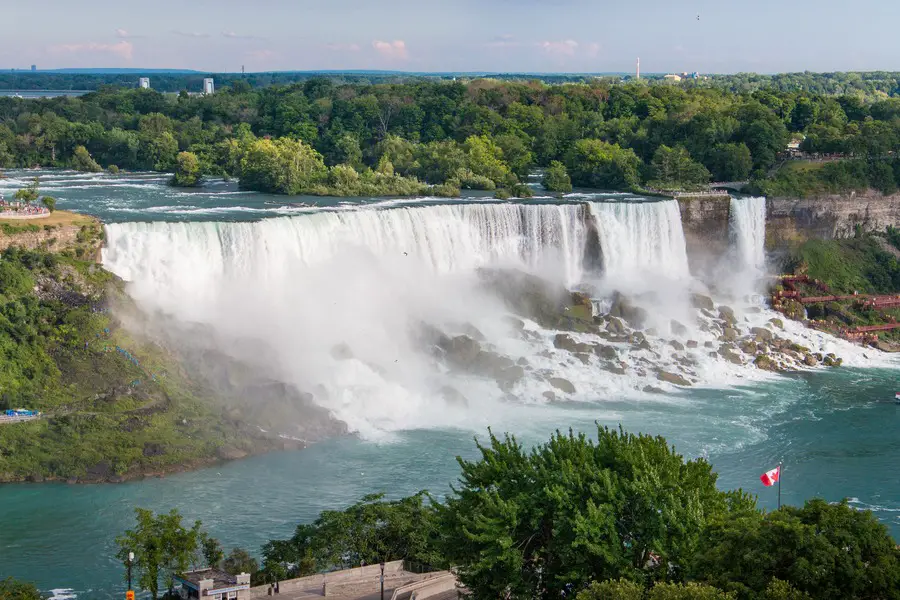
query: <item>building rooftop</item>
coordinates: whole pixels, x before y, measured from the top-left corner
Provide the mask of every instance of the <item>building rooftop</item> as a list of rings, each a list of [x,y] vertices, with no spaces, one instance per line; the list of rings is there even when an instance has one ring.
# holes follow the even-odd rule
[[[192,571],[183,573],[177,577],[180,581],[197,589],[201,581],[206,580],[213,580],[212,589],[219,589],[237,585],[237,578],[223,571],[216,569],[201,569],[203,570]]]

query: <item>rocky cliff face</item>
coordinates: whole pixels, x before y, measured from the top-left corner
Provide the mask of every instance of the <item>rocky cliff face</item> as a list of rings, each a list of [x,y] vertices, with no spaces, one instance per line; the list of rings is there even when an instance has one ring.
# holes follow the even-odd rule
[[[95,218],[62,211],[58,211],[45,219],[24,221],[0,219],[4,229],[0,229],[0,251],[12,246],[33,250],[42,250],[55,253],[68,252],[79,258],[92,259],[99,259],[99,251],[103,241],[103,224]]]
[[[882,230],[891,225],[900,225],[900,194],[886,196],[873,190],[861,193],[853,192],[846,195],[833,195],[804,198],[768,198],[767,203],[767,245],[770,250],[778,250],[793,241],[801,241],[812,238],[829,239],[851,237],[858,225],[867,231]]]
[[[730,201],[727,197],[710,197],[678,198],[680,208],[688,255],[692,272],[699,273],[706,271],[715,264],[716,259],[727,252],[729,247],[729,236]]]

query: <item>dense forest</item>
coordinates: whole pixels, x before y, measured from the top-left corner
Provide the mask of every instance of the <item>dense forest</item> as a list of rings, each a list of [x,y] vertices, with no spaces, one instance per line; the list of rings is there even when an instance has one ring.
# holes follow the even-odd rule
[[[732,91],[715,78],[677,86],[648,82],[617,83],[607,80],[563,84],[485,79],[467,81],[413,80],[403,83],[350,83],[315,77],[299,83],[256,88],[239,78],[213,95],[165,94],[150,90],[104,87],[86,96],[35,100],[0,98],[0,167],[57,166],[86,170],[145,169],[175,172],[179,185],[194,185],[204,175],[237,177],[245,188],[288,194],[382,195],[457,194],[460,188],[498,189],[527,194],[520,182],[535,167],[555,167],[546,182],[553,191],[566,191],[570,185],[610,189],[694,189],[715,181],[753,180],[755,187],[768,194],[802,195],[868,188],[894,192],[900,179],[900,163],[893,154],[900,141],[900,100],[874,89],[856,90],[850,80],[838,88],[821,82],[822,91],[782,90],[775,84],[752,91]],[[800,149],[810,154],[802,169],[781,168],[790,139],[803,139]],[[814,160],[819,153],[830,154],[831,161]],[[822,75],[812,81],[831,81]]]

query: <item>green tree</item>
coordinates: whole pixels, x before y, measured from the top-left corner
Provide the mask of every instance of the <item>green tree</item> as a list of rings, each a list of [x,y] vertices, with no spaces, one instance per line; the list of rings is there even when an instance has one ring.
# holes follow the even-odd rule
[[[622,577],[636,581],[664,578],[669,570],[688,562],[699,547],[703,527],[733,512],[755,511],[754,501],[740,492],[724,493],[715,489],[716,476],[704,460],[684,461],[662,438],[631,434],[599,427],[596,443],[581,435],[559,433],[527,454],[512,436],[499,439],[491,433],[489,446],[478,445],[482,458],[477,461],[458,460],[462,470],[459,484],[440,509],[446,556],[452,564],[460,565],[459,578],[478,597],[557,598],[568,585],[580,588],[590,582]]]
[[[579,592],[576,597],[576,600],[643,600],[645,591],[642,585],[626,579],[610,580],[600,582],[592,582],[589,587]]]
[[[654,154],[651,165],[652,177],[652,185],[666,189],[679,188],[694,188],[701,184],[708,183],[710,178],[710,173],[703,165],[693,160],[687,150],[682,147],[671,148],[665,145],[661,145]]]
[[[545,189],[552,192],[572,192],[572,183],[564,164],[555,160],[551,162],[544,175],[543,182]]]
[[[10,577],[0,580],[0,600],[42,600],[42,596],[33,584],[17,581]]]
[[[72,168],[77,171],[88,172],[101,172],[103,169],[91,156],[87,149],[83,145],[79,145],[74,149],[72,160]]]
[[[764,593],[776,578],[815,598],[839,598],[851,600],[868,598],[891,599],[900,598],[900,553],[884,525],[878,522],[871,512],[855,510],[845,503],[832,505],[822,500],[811,500],[802,508],[786,507],[762,517],[755,515],[736,515],[711,524],[704,533],[703,542],[690,570],[691,576],[726,590],[736,590],[743,598]]]
[[[171,184],[178,187],[193,187],[199,185],[201,176],[200,162],[196,154],[189,152],[182,152],[178,154]]]
[[[249,554],[246,550],[239,548],[233,548],[229,554],[224,558],[223,565],[223,570],[228,573],[234,575],[244,573],[248,573],[252,575],[259,571],[259,562]]]
[[[41,199],[42,204],[51,212],[55,212],[56,208],[56,204],[57,202],[55,198],[48,196],[43,196]]]
[[[156,515],[150,510],[136,508],[135,512],[136,518],[136,527],[127,531],[115,541],[119,549],[117,557],[126,565],[129,552],[134,552],[135,558],[132,564],[137,574],[137,582],[141,589],[149,591],[154,599],[158,597],[161,578],[170,591],[174,584],[174,577],[177,573],[187,571],[199,548],[201,523],[197,521],[189,530],[182,525],[182,518],[178,511],[173,509],[170,513]]]
[[[777,579],[773,579],[768,586],[761,600],[812,600],[811,596],[796,589],[787,582]]]
[[[753,166],[752,156],[748,147],[742,143],[722,143],[714,146],[705,163],[712,173],[712,177],[717,181],[744,181],[748,178]]]
[[[386,561],[404,559],[427,566],[441,566],[442,561],[436,550],[434,542],[437,532],[433,510],[424,493],[396,501],[385,501],[381,494],[367,496],[359,502],[342,511],[324,511],[314,523],[299,525],[291,540],[272,540],[263,547],[263,567],[267,574],[285,578],[338,568],[346,568]]]
[[[224,553],[220,543],[216,538],[210,536],[208,533],[201,531],[199,535],[199,544],[202,554],[205,566],[210,567],[218,567],[222,562],[224,558]]]
[[[653,586],[647,595],[647,600],[735,600],[737,596],[733,593],[727,593],[714,587],[698,583],[689,583],[685,584],[660,582]]]
[[[294,195],[299,194],[324,180],[328,173],[320,154],[302,141],[284,138],[274,140],[262,139],[251,142],[241,162],[241,188],[266,192]]]
[[[566,158],[566,165],[574,185],[585,187],[605,189],[628,189],[637,186],[640,181],[639,174],[642,163],[633,150],[621,148],[618,144],[611,144],[598,139],[584,139],[577,142]]]
[[[488,136],[471,136],[465,141],[464,148],[468,155],[467,168],[477,176],[488,178],[498,185],[502,185],[510,181],[511,172],[509,167],[504,161],[504,153],[500,146]]]
[[[18,190],[14,195],[15,199],[26,204],[31,204],[35,202],[39,199],[39,178],[35,177],[29,185],[24,188]]]

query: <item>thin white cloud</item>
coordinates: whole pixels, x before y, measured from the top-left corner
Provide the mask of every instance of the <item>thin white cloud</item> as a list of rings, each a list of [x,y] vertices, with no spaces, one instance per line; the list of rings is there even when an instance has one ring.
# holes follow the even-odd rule
[[[129,33],[127,30],[119,28],[120,29],[116,29],[116,33],[117,37],[122,38],[126,38],[130,37]]]
[[[402,40],[395,40],[391,42],[376,40],[372,42],[373,48],[380,54],[388,58],[404,60],[408,58],[408,51],[405,42]]]
[[[579,42],[572,40],[565,40],[561,41],[548,41],[540,42],[539,45],[543,50],[549,54],[560,56],[574,56],[576,51],[579,47]]]
[[[258,36],[243,34],[239,34],[233,31],[223,31],[222,34],[223,37],[231,39],[239,39],[256,40],[263,39]]]
[[[281,56],[276,52],[271,50],[265,49],[257,50],[248,52],[244,55],[249,59],[257,61],[267,61],[272,60]]]
[[[184,37],[197,38],[206,38],[210,37],[210,34],[201,32],[189,32],[174,30],[171,32],[176,35]]]
[[[128,62],[132,61],[134,48],[132,43],[123,40],[114,44],[110,44],[91,42],[72,44],[63,44],[50,47],[49,52],[56,54],[83,54],[87,53],[104,54],[110,54],[116,56]]]
[[[337,51],[345,51],[356,52],[361,49],[359,45],[352,43],[350,44],[334,43],[324,45],[326,50]]]

